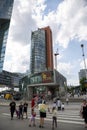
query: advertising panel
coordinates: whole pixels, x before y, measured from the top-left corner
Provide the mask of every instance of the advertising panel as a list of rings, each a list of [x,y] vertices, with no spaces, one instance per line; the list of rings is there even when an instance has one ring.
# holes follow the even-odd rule
[[[42,82],[45,83],[49,83],[53,81],[52,78],[52,73],[50,72],[43,72],[42,75]]]
[[[47,72],[43,72],[35,74],[34,75],[30,77],[30,84],[34,84],[45,83],[49,83],[53,82],[53,71],[45,71]]]

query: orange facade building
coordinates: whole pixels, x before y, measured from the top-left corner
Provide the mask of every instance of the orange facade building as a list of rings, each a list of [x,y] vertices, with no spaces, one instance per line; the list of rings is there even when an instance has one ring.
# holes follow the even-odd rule
[[[53,53],[52,38],[52,33],[50,28],[49,26],[44,28],[39,28],[39,29],[33,32],[32,31],[31,38],[31,53],[30,62],[30,66],[31,74],[32,74],[45,71],[49,70],[53,70]]]
[[[44,30],[45,30],[45,37],[46,39],[45,38],[46,42],[46,66],[48,70],[53,70],[53,49],[52,36],[52,32],[49,26],[48,26],[44,28],[40,28]]]

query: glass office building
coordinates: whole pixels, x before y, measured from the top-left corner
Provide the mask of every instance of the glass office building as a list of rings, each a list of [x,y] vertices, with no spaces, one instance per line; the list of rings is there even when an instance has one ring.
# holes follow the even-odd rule
[[[53,54],[52,39],[52,34],[51,30],[49,26],[48,26],[44,28],[41,28],[33,32],[32,31],[31,38],[31,51],[30,64],[30,68],[31,74],[37,73],[40,72],[49,70],[53,70]]]
[[[40,29],[39,29],[36,31],[32,32],[31,37],[31,55],[30,59],[31,57],[30,61],[31,61],[30,65],[30,69],[32,74],[35,73],[40,72],[44,70],[45,70],[46,66],[46,51],[45,47],[46,49],[45,40],[45,31]]]
[[[5,53],[7,40],[9,28],[12,11],[13,5],[14,0],[0,0],[0,72],[2,72],[3,68]]]

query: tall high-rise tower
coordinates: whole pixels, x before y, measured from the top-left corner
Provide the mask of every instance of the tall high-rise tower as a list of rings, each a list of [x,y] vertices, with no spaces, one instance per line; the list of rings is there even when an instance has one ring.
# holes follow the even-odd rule
[[[48,26],[49,27],[42,28],[37,30],[33,32],[32,31],[31,38],[31,51],[30,66],[30,70],[32,74],[35,73],[37,73],[43,71],[49,70],[53,70],[53,54],[52,39],[52,33],[50,27]]]
[[[48,70],[53,70],[53,49],[52,36],[52,32],[49,26],[48,27],[42,28],[45,32],[45,37],[46,41],[45,39],[46,49],[46,66]]]
[[[13,4],[14,0],[0,0],[0,73],[3,69],[4,60],[5,54],[6,46],[8,34],[10,22],[12,12]]]

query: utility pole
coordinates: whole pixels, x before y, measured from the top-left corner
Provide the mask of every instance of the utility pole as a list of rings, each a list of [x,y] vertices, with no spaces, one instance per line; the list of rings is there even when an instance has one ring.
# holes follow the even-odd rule
[[[82,52],[83,59],[85,72],[86,79],[87,79],[87,75],[86,66],[85,56],[84,51],[84,46],[85,45],[81,44]]]
[[[55,53],[54,52],[55,60],[55,68],[57,71],[57,56],[59,55],[58,51],[58,47]]]
[[[54,81],[56,84],[56,76],[57,64],[57,56],[59,55],[58,51],[58,47],[55,53],[54,52],[55,60],[55,64],[54,77]],[[59,93],[58,91],[57,95],[58,97],[58,93]]]

